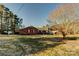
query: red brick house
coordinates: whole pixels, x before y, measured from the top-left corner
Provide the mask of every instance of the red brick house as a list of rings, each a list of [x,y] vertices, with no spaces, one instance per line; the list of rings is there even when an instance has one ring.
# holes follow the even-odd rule
[[[32,26],[30,26],[19,30],[18,33],[18,34],[23,35],[31,35],[44,34],[48,34],[48,31],[44,30],[41,30],[36,28]]]
[[[30,26],[19,30],[19,34],[26,35],[31,35],[38,34],[39,30],[36,28],[32,26]]]

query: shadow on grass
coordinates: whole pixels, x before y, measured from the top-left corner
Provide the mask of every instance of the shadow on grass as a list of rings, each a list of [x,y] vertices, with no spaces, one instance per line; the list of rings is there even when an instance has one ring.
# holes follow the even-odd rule
[[[66,40],[75,40],[79,39],[79,37],[65,37]]]
[[[79,39],[79,37],[65,37],[64,39],[61,37],[55,37],[52,39],[56,40],[55,39],[62,41],[60,40],[75,40]],[[51,38],[50,40],[52,40]]]
[[[56,46],[57,46],[61,44],[65,44],[61,41],[64,40],[77,40],[79,37],[65,37],[65,39],[63,39],[60,37],[61,38],[57,37],[53,37],[55,38],[18,38],[19,43],[17,42],[18,45],[17,48],[19,45],[20,49],[24,52],[20,55],[31,55],[39,52],[42,51],[46,50],[48,48],[52,48],[50,47],[54,48]]]
[[[20,38],[17,40],[21,43],[19,44],[23,44],[21,45],[20,46],[23,51],[23,54],[21,55],[31,55],[38,52],[46,50],[48,48],[54,47],[62,43],[63,42],[54,42],[47,38],[48,39],[44,38],[35,38],[37,39],[33,38]]]

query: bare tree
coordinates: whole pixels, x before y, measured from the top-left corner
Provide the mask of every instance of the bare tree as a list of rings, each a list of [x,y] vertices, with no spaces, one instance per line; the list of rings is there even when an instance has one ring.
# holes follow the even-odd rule
[[[49,17],[49,22],[51,26],[52,29],[54,25],[55,27],[58,31],[62,33],[63,37],[65,37],[68,32],[70,33],[74,33],[74,34],[78,32],[79,30],[78,28],[79,24],[78,25],[79,21],[79,12],[78,14],[79,8],[79,4],[61,4],[60,6],[55,9],[56,10],[50,13],[48,19]],[[77,23],[76,24],[76,22],[77,22]]]

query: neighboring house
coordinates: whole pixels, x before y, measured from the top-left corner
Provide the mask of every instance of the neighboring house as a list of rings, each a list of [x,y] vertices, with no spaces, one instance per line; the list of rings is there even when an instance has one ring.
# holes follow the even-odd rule
[[[58,34],[58,31],[56,29],[55,31],[51,31],[53,35],[54,34]]]
[[[40,27],[38,28],[40,32],[38,33],[41,34],[49,34],[49,32],[48,27],[44,26],[42,27]]]
[[[59,32],[57,28],[55,27],[57,26],[51,26],[53,27],[49,27],[51,28],[49,29],[51,34],[54,34],[52,35],[57,34],[61,34],[61,32]]]
[[[30,26],[25,28],[24,28],[17,31],[16,32],[17,34],[24,35],[30,35],[43,34],[48,34],[48,31],[44,30],[37,29],[36,27]]]

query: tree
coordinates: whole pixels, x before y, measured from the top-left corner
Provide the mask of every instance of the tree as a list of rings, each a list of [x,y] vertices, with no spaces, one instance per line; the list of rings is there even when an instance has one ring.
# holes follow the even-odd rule
[[[10,28],[12,33],[14,34],[15,30],[14,22],[15,18],[14,20],[14,13],[13,15],[12,11],[10,11],[10,21],[11,19],[10,24]]]
[[[4,5],[0,5],[0,33],[2,33],[3,32],[2,27],[2,21],[3,15]]]
[[[19,30],[22,26],[22,23],[23,19],[18,17],[17,15],[14,15],[14,20],[13,29],[15,33],[15,30]]]
[[[5,16],[4,14],[5,20],[4,18],[6,26],[5,32],[6,30],[8,35],[9,30],[10,31],[9,27],[10,23],[9,25],[10,18],[9,20],[10,16],[10,12],[9,14],[10,10],[9,9],[5,7],[4,12],[5,10]]]
[[[17,30],[21,28],[22,26],[22,21],[23,19],[18,17],[18,16],[13,13],[11,12],[13,11],[8,10],[10,9],[4,6],[5,5],[0,5],[0,27],[1,33],[7,33],[8,34],[10,30],[12,33],[15,33],[15,30]]]
[[[51,26],[52,29],[53,27],[57,29],[58,31],[62,33],[63,37],[67,36],[66,35],[66,34],[71,33],[75,34],[76,33],[79,31],[78,26],[79,26],[78,22],[79,24],[79,16],[78,18],[79,14],[78,12],[79,8],[78,4],[61,4],[60,6],[56,8],[56,10],[50,13],[48,19],[49,17],[49,22]],[[77,21],[77,25],[76,23]],[[77,28],[77,29],[76,30],[76,28]]]

